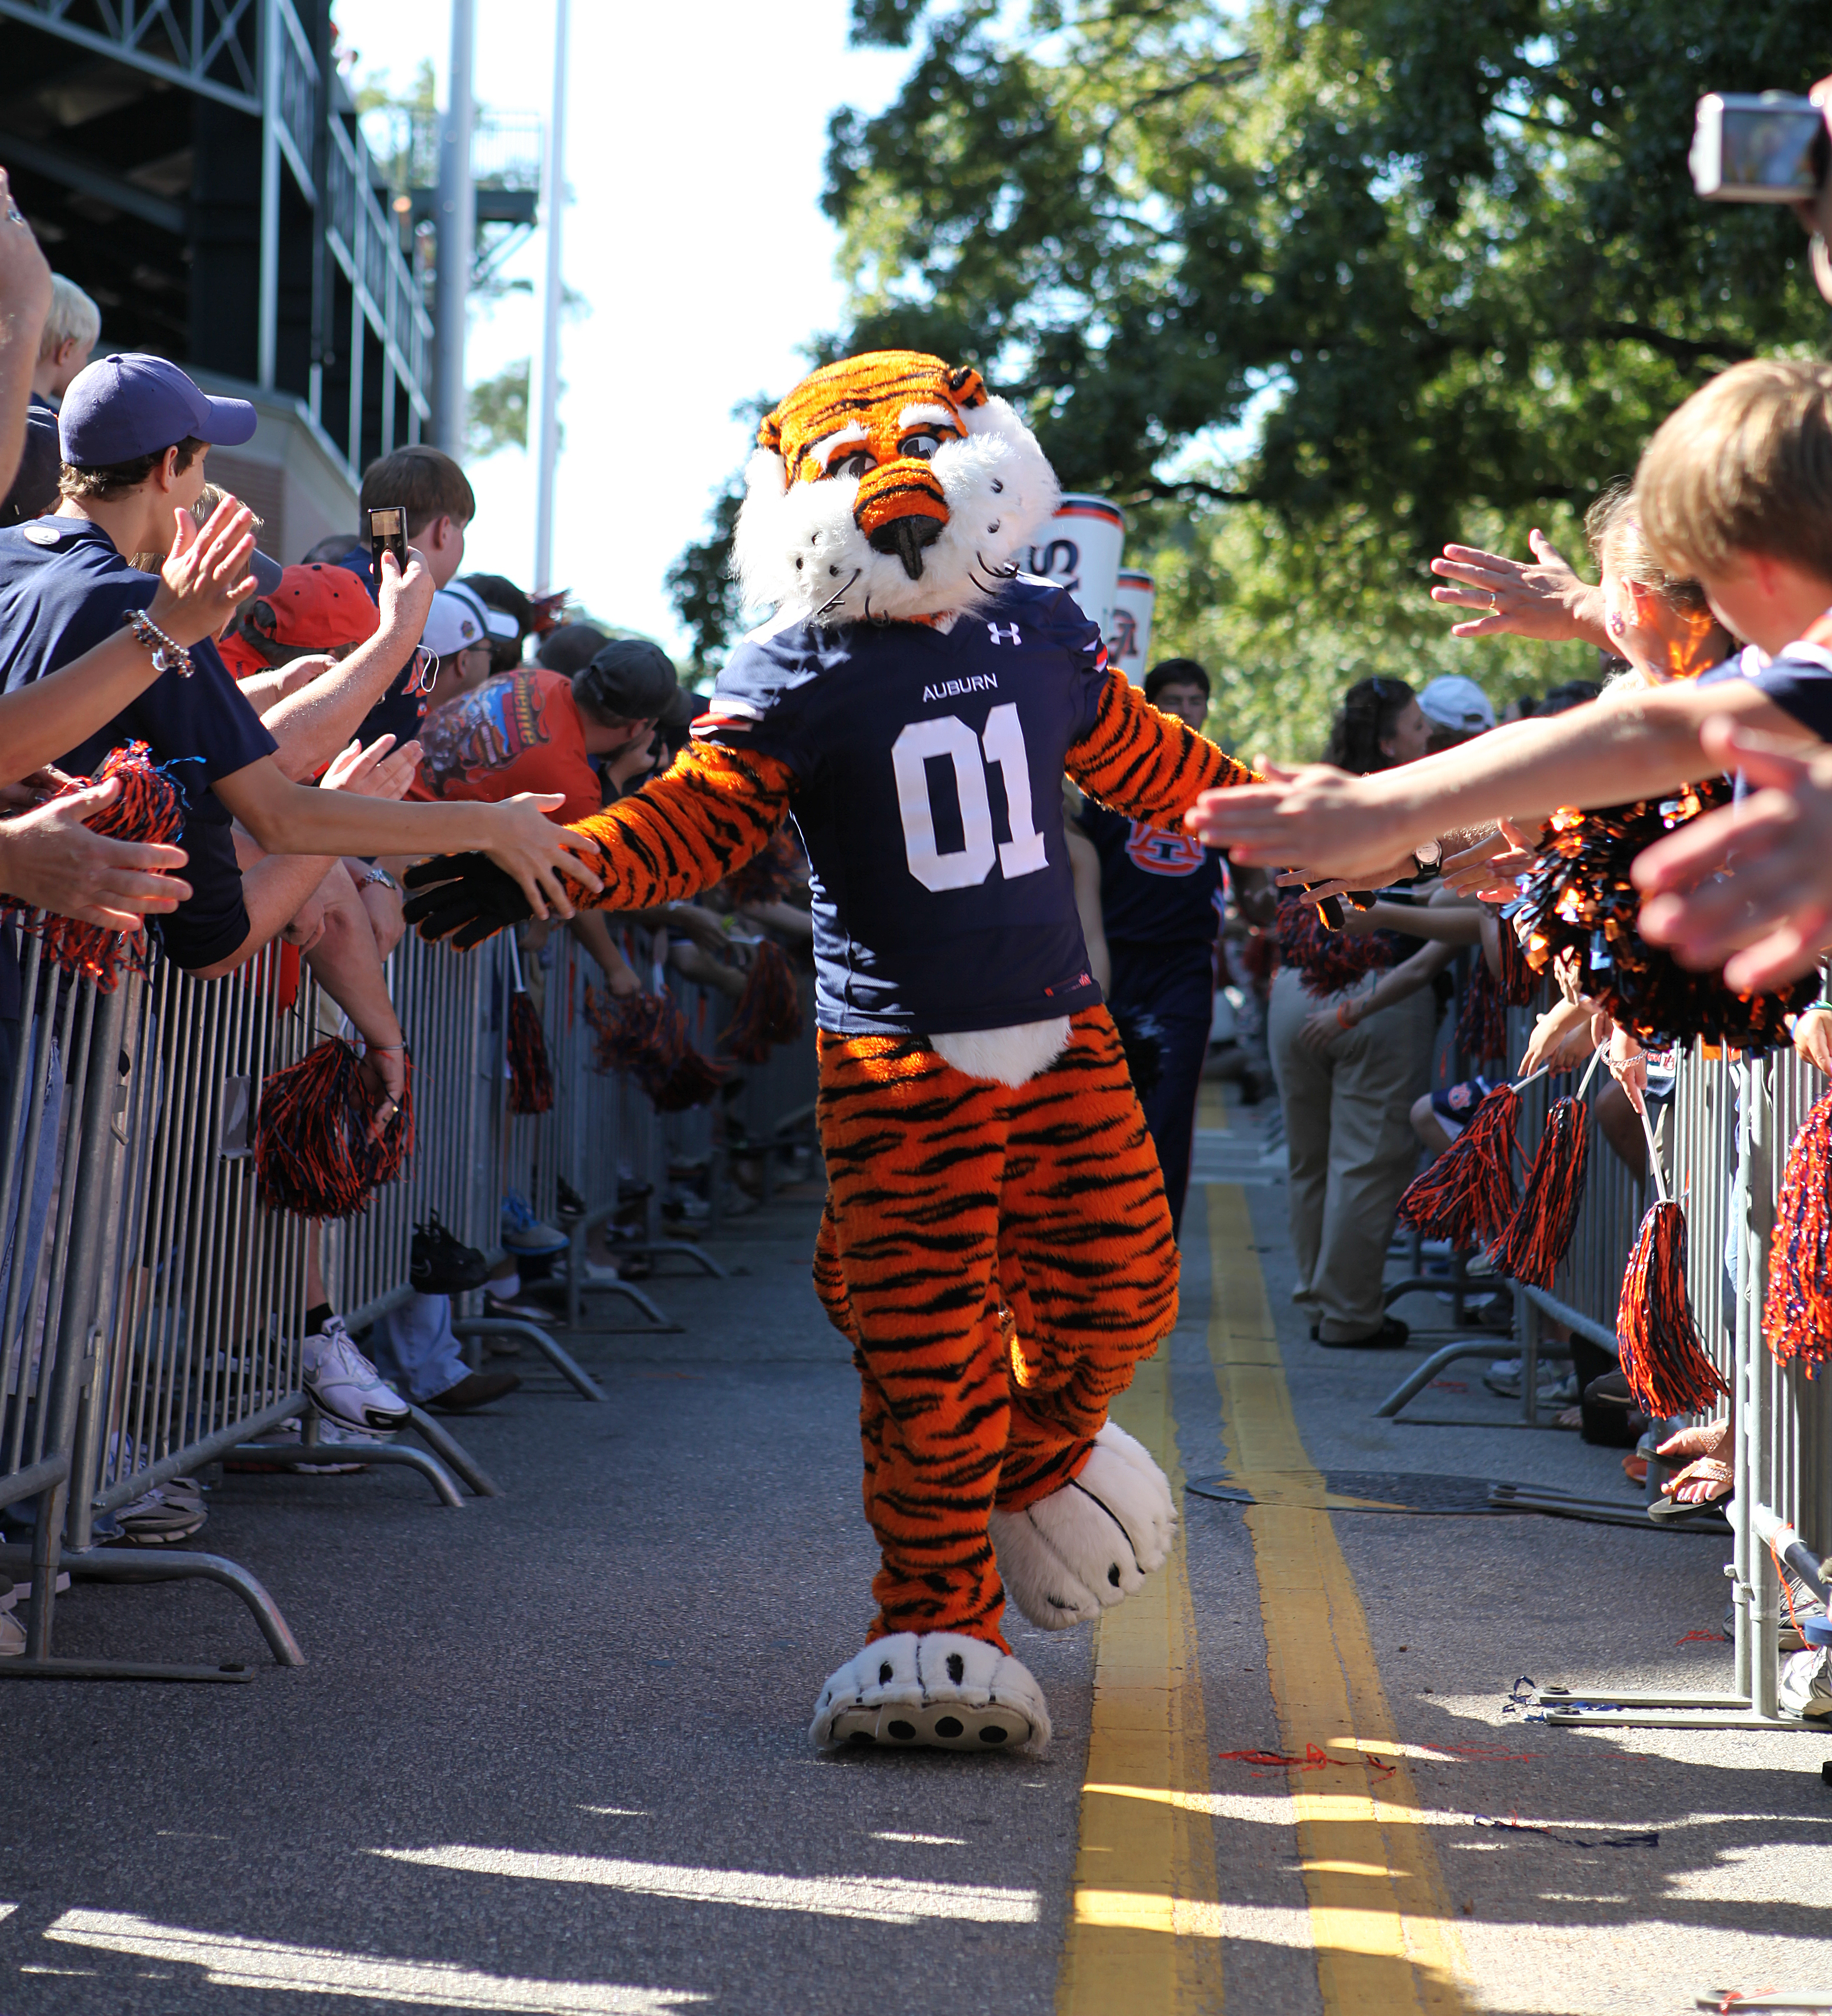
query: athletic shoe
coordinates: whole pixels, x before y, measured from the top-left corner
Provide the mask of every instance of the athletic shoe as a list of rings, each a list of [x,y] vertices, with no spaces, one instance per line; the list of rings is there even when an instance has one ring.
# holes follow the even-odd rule
[[[1555,1361],[1541,1361],[1538,1369],[1538,1399],[1545,1404],[1563,1404],[1578,1399],[1574,1373],[1559,1373]],[[1519,1358],[1493,1362],[1483,1377],[1484,1385],[1499,1397],[1517,1399],[1521,1396],[1524,1360]]]
[[[155,1486],[111,1515],[120,1532],[105,1540],[104,1544],[125,1546],[158,1546],[177,1544],[194,1535],[207,1521],[200,1491],[189,1480],[175,1479]]]
[[[507,1192],[502,1204],[502,1237],[505,1249],[517,1255],[545,1255],[562,1251],[570,1246],[569,1235],[537,1219],[525,1198],[518,1191]]]
[[[0,1658],[23,1655],[27,1647],[27,1636],[23,1624],[9,1608],[0,1613]]]
[[[416,1294],[453,1295],[472,1291],[485,1283],[490,1264],[483,1252],[457,1240],[432,1212],[424,1224],[416,1227],[411,1245],[410,1283]]]
[[[341,1319],[332,1316],[321,1330],[305,1338],[302,1352],[304,1391],[321,1414],[341,1427],[384,1433],[402,1427],[409,1419],[409,1405],[382,1380],[376,1368],[354,1345]]]
[[[1782,1714],[1817,1721],[1832,1717],[1832,1655],[1825,1648],[1815,1648],[1794,1653],[1781,1661],[1777,1702]]]

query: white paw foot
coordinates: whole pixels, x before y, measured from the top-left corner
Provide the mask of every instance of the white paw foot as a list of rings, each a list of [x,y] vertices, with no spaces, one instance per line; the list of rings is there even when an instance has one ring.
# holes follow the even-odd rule
[[[1019,1661],[992,1646],[958,1633],[894,1634],[871,1643],[831,1677],[821,1693],[810,1735],[818,1745],[880,1744],[890,1748],[930,1746],[978,1751],[1008,1749],[1040,1755],[1050,1740],[1051,1724],[1042,1693],[1035,1679]]]
[[[1008,1593],[1027,1618],[1044,1629],[1065,1629],[1095,1618],[1142,1586],[1145,1576],[1163,1564],[1174,1538],[1177,1516],[1167,1481],[1150,1455],[1136,1439],[1109,1421],[1102,1427],[1080,1477],[1019,1513],[992,1513],[988,1527]]]

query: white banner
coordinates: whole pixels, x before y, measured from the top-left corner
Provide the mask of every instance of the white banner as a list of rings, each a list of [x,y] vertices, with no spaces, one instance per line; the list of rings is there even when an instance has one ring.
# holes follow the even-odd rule
[[[1152,577],[1142,572],[1123,569],[1117,575],[1113,611],[1106,633],[1110,656],[1133,685],[1141,685],[1148,666],[1155,592]]]
[[[1095,495],[1066,495],[1039,542],[1031,548],[1026,571],[1056,581],[1073,596],[1085,614],[1097,625],[1104,639],[1109,634],[1126,524],[1118,507]]]

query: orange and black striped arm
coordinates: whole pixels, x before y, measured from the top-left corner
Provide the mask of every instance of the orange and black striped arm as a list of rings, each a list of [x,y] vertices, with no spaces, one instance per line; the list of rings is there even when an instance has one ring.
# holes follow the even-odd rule
[[[1257,774],[1178,720],[1158,710],[1116,668],[1109,673],[1095,724],[1088,734],[1067,751],[1065,764],[1069,775],[1090,796],[1116,812],[1154,825],[1175,825],[1202,792],[1260,781]]]
[[[782,761],[759,752],[698,740],[690,743],[665,774],[614,805],[572,824],[571,829],[597,844],[604,887],[595,895],[574,890],[579,902],[591,908],[622,911],[641,909],[691,897],[713,886],[763,850],[788,816],[795,775]]]

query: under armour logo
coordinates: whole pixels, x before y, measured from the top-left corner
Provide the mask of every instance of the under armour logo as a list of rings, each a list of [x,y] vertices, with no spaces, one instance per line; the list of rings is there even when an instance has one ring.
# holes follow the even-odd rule
[[[1021,643],[1019,627],[1014,621],[1008,627],[1008,637],[1002,635],[1000,625],[996,622],[989,622],[988,626],[990,641],[994,646],[1007,642],[1015,646]]]

